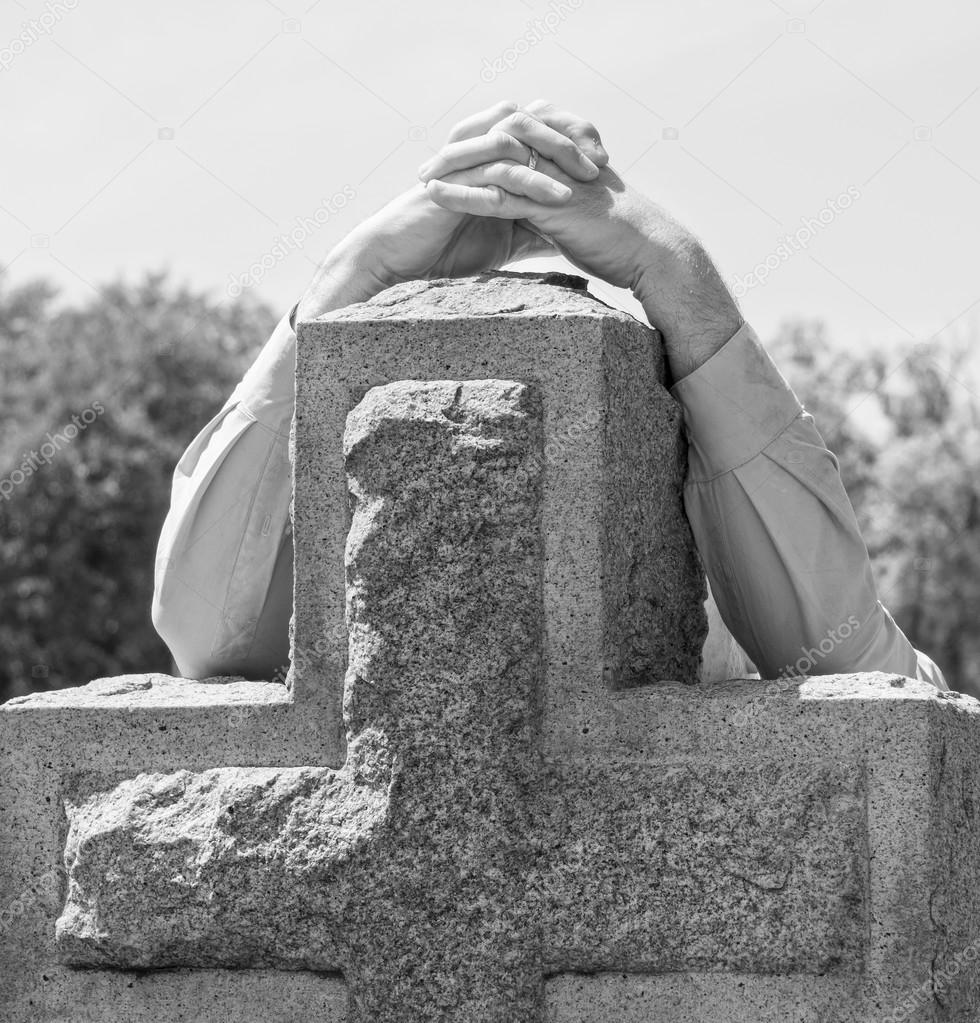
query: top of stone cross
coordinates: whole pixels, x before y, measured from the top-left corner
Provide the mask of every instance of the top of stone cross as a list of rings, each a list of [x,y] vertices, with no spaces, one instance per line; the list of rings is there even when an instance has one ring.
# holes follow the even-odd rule
[[[315,651],[325,635],[346,638],[341,560],[349,526],[347,495],[332,482],[343,478],[341,438],[347,415],[371,388],[407,380],[452,381],[501,380],[527,384],[541,397],[543,436],[533,462],[544,471],[541,529],[546,540],[544,585],[550,656],[544,700],[547,735],[563,748],[590,735],[605,705],[604,692],[663,680],[697,680],[705,631],[703,575],[682,503],[684,449],[680,406],[669,396],[663,347],[656,330],[589,295],[582,278],[561,274],[486,273],[472,277],[401,283],[366,302],[297,325],[294,529],[295,577],[294,646]],[[292,677],[295,691],[323,692],[322,679],[338,671],[340,650],[312,657]]]
[[[960,968],[977,948],[980,775],[976,763],[980,703],[891,675],[835,677],[769,688],[741,680],[690,687],[643,682],[682,677],[701,647],[700,575],[681,507],[683,452],[678,405],[669,398],[653,332],[573,288],[531,277],[494,283],[496,304],[532,292],[543,301],[488,313],[474,294],[446,316],[447,282],[403,287],[353,320],[298,323],[296,449],[297,685],[221,680],[219,685],[154,675],[100,680],[84,695],[49,694],[0,707],[0,1002],[12,1023],[94,1018],[284,1021],[296,1018],[401,1023],[544,1019],[781,1020],[800,1016],[866,1023],[922,994],[914,1018],[973,1018],[980,996],[977,972]],[[335,635],[345,643],[346,758],[335,754],[329,731],[342,667],[328,656]]]
[[[588,291],[586,280],[579,276],[555,272],[538,275],[497,271],[462,279],[444,278],[408,282],[394,286],[367,301],[338,309],[319,319],[333,321],[363,321],[367,319],[392,319],[411,318],[444,319],[467,317],[514,317],[581,316],[631,319],[629,315],[604,303]]]

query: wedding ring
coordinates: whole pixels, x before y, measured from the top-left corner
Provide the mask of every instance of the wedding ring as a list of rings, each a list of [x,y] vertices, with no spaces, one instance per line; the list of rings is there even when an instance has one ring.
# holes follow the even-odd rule
[[[535,169],[538,159],[538,155],[533,148],[529,147],[530,151],[530,156],[528,165],[528,169],[533,170]]]

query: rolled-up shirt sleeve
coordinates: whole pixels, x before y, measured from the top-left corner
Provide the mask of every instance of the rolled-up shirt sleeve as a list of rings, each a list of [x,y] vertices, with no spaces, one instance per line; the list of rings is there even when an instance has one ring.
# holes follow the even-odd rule
[[[926,680],[941,689],[948,688],[936,664],[914,648],[878,599],[869,556],[840,476],[838,462],[825,445],[813,421],[773,363],[750,326],[745,323],[714,356],[671,388],[683,407],[689,442],[689,464],[684,504],[721,614],[729,629],[756,664],[763,678],[878,670]]]
[[[174,469],[171,503],[158,544],[152,612],[153,624],[170,649],[180,672],[190,679],[237,673],[250,678],[271,678],[284,669],[288,661],[288,630],[292,604],[292,542],[290,526],[291,469],[288,444],[294,406],[295,335],[286,317],[220,411],[194,439]]]

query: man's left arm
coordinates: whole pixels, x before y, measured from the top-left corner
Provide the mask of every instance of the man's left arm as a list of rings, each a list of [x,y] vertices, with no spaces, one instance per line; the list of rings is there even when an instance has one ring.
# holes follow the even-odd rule
[[[913,647],[878,599],[868,553],[840,476],[838,462],[748,324],[743,324],[726,344],[672,387],[672,393],[683,404],[690,445],[685,505],[722,617],[766,678],[876,670],[917,677],[942,689],[948,688],[936,665]]]
[[[921,678],[946,689],[942,675],[929,659],[916,651],[878,600],[869,559],[835,459],[750,328],[744,324],[736,304],[699,240],[655,203],[634,190],[607,165],[594,181],[574,181],[547,159],[536,166],[573,189],[572,201],[551,209],[524,197],[488,191],[479,173],[459,170],[459,157],[449,145],[420,173],[431,199],[446,209],[525,221],[548,238],[576,265],[616,286],[630,288],[663,338],[677,398],[683,403],[691,444],[690,476],[686,490],[687,510],[715,597],[726,624],[765,676],[880,670]],[[533,114],[553,109],[540,100],[526,109]]]

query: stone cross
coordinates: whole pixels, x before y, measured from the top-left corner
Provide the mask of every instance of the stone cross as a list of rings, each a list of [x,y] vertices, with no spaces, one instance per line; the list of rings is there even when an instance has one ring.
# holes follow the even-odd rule
[[[11,1019],[394,1020],[875,1020],[928,991],[901,1019],[955,1019],[978,1001],[977,971],[941,972],[978,944],[980,833],[976,820],[978,705],[899,677],[853,676],[764,689],[752,681],[694,685],[704,633],[703,582],[680,500],[685,458],[679,413],[666,392],[657,335],[587,295],[575,279],[496,276],[400,286],[365,304],[300,327],[295,438],[295,611],[290,685],[133,676],[5,705],[1,748],[18,773],[5,779],[4,894],[27,890],[45,866],[57,878],[1,934]]]

